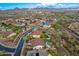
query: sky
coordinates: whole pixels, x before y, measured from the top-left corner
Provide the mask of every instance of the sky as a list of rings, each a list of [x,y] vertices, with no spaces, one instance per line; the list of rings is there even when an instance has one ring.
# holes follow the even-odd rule
[[[79,0],[0,0],[0,3],[52,3],[50,2],[55,3],[79,3]]]
[[[3,10],[9,9],[20,8],[79,8],[79,3],[0,3],[0,9]]]

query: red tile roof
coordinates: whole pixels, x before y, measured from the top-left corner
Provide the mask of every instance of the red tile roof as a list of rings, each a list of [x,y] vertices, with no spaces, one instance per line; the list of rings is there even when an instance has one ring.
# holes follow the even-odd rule
[[[34,32],[33,30],[31,34],[34,35],[41,35],[42,31],[36,30]]]
[[[44,45],[44,41],[40,39],[33,39],[31,40],[27,43],[31,43],[32,46],[43,45]]]
[[[11,34],[12,33],[14,33],[9,31],[3,32],[5,31],[0,31],[0,35],[1,34],[5,36],[7,36]]]
[[[37,25],[39,24],[39,21],[32,21],[32,23],[30,24]]]
[[[6,46],[11,47],[16,47],[17,43],[18,42],[15,43],[11,40],[4,40],[0,41],[0,43],[1,43]]]

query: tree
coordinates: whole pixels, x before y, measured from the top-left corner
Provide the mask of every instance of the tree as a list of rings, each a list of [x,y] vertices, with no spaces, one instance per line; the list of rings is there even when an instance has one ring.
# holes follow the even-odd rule
[[[49,37],[48,36],[47,34],[43,32],[40,37],[41,38],[45,39]]]

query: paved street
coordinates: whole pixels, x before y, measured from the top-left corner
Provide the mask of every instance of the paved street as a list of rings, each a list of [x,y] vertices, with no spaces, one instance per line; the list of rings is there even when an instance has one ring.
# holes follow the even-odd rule
[[[19,41],[16,49],[14,53],[14,56],[20,56],[21,52],[22,49],[24,44],[24,40],[23,37],[27,35],[33,30],[36,28],[33,28],[23,33],[23,35],[20,39],[20,41]]]

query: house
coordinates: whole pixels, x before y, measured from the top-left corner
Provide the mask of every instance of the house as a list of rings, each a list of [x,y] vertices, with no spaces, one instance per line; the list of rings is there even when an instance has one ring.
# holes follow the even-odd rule
[[[39,30],[35,30],[33,31],[32,31],[31,35],[35,38],[40,38],[40,36],[42,33],[43,32]]]
[[[12,31],[6,31],[0,30],[0,34],[3,35],[3,36],[8,38],[13,36],[17,34]]]
[[[19,26],[25,26],[25,20],[17,19],[16,20],[16,25]]]
[[[3,22],[6,24],[10,24],[14,25],[16,23],[13,19],[9,19]]]
[[[40,21],[36,19],[34,20],[32,20],[31,25],[34,26],[40,25]]]
[[[47,28],[51,27],[51,26],[48,21],[44,21],[43,23],[42,21],[43,28]]]
[[[27,43],[31,43],[29,44],[33,46],[33,49],[42,49],[43,48],[45,44],[43,40],[39,39],[33,39],[31,40]]]
[[[0,41],[0,43],[1,43],[6,46],[8,47],[12,47],[12,48],[16,47],[17,42],[13,42],[13,40],[4,40]]]
[[[16,33],[12,33],[8,36],[6,37],[9,38],[16,35]]]

